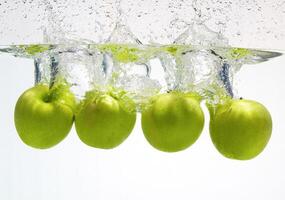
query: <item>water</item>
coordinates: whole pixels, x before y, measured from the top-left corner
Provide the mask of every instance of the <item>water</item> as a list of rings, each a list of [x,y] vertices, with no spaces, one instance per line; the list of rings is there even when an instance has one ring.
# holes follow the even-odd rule
[[[145,44],[157,43],[164,44],[170,44],[191,24],[198,21],[207,25],[207,27],[216,32],[222,32],[229,41],[230,45],[240,47],[248,48],[271,49],[284,49],[284,32],[282,28],[285,24],[284,1],[280,0],[249,1],[247,0],[236,1],[204,0],[203,2],[195,0],[184,1],[176,0],[166,0],[162,1],[152,0],[140,0],[138,3],[131,0],[101,0],[97,1],[89,0],[80,0],[76,1],[70,0],[50,0],[46,1],[40,0],[20,0],[8,1],[2,0],[0,7],[0,22],[1,26],[0,35],[0,44],[29,44],[44,43],[48,40],[52,43],[61,43],[67,39],[83,39],[97,43],[105,41],[109,36],[116,25],[119,16],[124,15],[127,24],[135,35]],[[44,32],[49,33],[47,37]]]
[[[211,196],[218,196],[222,199],[238,199],[256,196],[260,199],[267,199],[273,197],[281,200],[285,195],[282,187],[285,183],[283,170],[285,166],[283,157],[284,147],[284,109],[283,105],[284,77],[284,69],[285,57],[281,56],[255,65],[244,65],[236,76],[239,84],[237,88],[239,95],[245,98],[257,100],[263,103],[269,109],[274,121],[274,131],[268,146],[260,156],[253,160],[245,162],[228,160],[221,156],[215,149],[209,137],[208,128],[208,119],[207,109],[203,108],[206,118],[204,130],[198,141],[190,149],[174,154],[167,154],[154,150],[146,141],[142,134],[139,113],[136,126],[128,139],[117,148],[110,151],[95,149],[82,144],[77,136],[74,128],[63,142],[55,147],[45,151],[35,150],[24,145],[17,135],[13,121],[14,106],[19,95],[26,89],[34,85],[34,63],[33,59],[14,57],[10,54],[0,54],[0,60],[2,72],[0,80],[1,94],[0,113],[1,127],[0,154],[3,159],[0,166],[0,182],[1,198],[6,199],[76,199],[80,198],[91,199],[95,197],[99,199],[116,199],[135,198],[139,199],[158,198],[171,199],[175,197],[180,199],[197,198],[207,199]],[[153,71],[153,77],[162,75]],[[225,193],[224,188],[235,195]],[[141,192],[142,188],[148,192]]]
[[[174,90],[185,92],[198,92],[204,99],[215,103],[219,102],[222,96],[238,97],[237,92],[233,86],[234,77],[243,64],[256,64],[283,54],[278,52],[245,48],[249,45],[241,44],[234,46],[235,42],[231,40],[231,36],[226,34],[229,28],[235,28],[227,21],[235,22],[235,26],[240,25],[241,21],[236,21],[228,9],[242,9],[244,2],[237,4],[233,2],[212,2],[219,4],[210,6],[210,2],[200,3],[196,1],[187,2],[161,2],[149,0],[143,0],[136,5],[127,0],[105,0],[94,3],[85,0],[75,3],[68,0],[62,2],[54,1],[26,1],[10,4],[5,1],[2,5],[4,17],[8,11],[19,10],[19,5],[28,6],[32,8],[37,8],[37,12],[29,15],[35,26],[41,24],[36,30],[41,30],[42,39],[41,43],[28,45],[29,41],[23,45],[15,45],[17,38],[7,47],[1,47],[0,51],[11,53],[16,56],[34,58],[35,70],[35,84],[42,83],[52,85],[58,75],[71,85],[72,90],[80,101],[86,92],[92,90],[106,91],[110,87],[125,91],[134,99],[138,109],[149,98],[157,94]],[[257,10],[258,14],[265,5],[255,2],[246,11]],[[156,69],[164,76],[153,77],[151,72]],[[279,32],[275,29],[274,38],[282,40],[282,36],[278,37]],[[275,9],[275,13],[281,15],[274,6],[269,9]],[[262,23],[262,28],[258,27],[258,30],[267,29]],[[184,16],[186,7],[189,15]],[[7,22],[0,21],[5,27]],[[260,15],[260,20],[264,20],[264,16]],[[29,14],[24,13],[24,20]],[[274,24],[282,25],[282,21]],[[216,25],[211,24],[213,19]],[[134,30],[133,25],[138,25]],[[142,28],[137,22],[141,22]],[[136,31],[141,30],[144,34]],[[155,25],[158,29],[153,29]]]
[[[88,0],[76,1],[50,1],[33,0],[29,1],[0,1],[0,69],[0,158],[0,199],[40,199],[44,200],[55,199],[211,199],[285,199],[285,193],[282,187],[285,183],[284,109],[284,66],[285,62],[284,49],[284,2],[278,1],[218,1],[214,0],[198,1],[158,1],[154,0],[130,1],[126,0],[118,1],[107,0],[99,1]],[[52,88],[57,80],[65,80],[79,101],[84,100],[86,92],[94,90],[103,92],[112,91],[124,91],[123,95],[134,100],[137,111],[137,119],[135,128],[125,142],[117,148],[108,151],[87,146],[80,141],[74,128],[62,142],[53,148],[45,150],[36,150],[25,145],[19,138],[14,125],[14,110],[17,99],[25,90],[39,83],[45,84]],[[214,147],[209,136],[209,116],[205,102],[216,103],[223,101],[224,97],[252,99],[260,102],[267,107],[273,117],[273,133],[268,146],[257,158],[245,162],[229,160],[221,156]],[[141,127],[140,112],[152,96],[173,91],[198,93],[203,99],[201,104],[205,115],[205,126],[202,134],[195,144],[188,149],[174,154],[168,154],[154,150],[144,138]]]
[[[178,45],[157,45],[155,46],[139,44],[138,40],[134,40],[134,44],[121,44],[117,43],[95,44],[57,45],[29,45],[1,46],[0,51],[8,53],[18,57],[25,57],[34,60],[35,72],[35,84],[41,83],[52,85],[54,80],[58,76],[62,77],[71,85],[71,89],[79,100],[83,99],[86,92],[93,90],[107,91],[110,87],[126,91],[131,98],[136,102],[139,111],[141,105],[146,102],[151,97],[158,94],[175,90],[183,92],[197,92],[206,100],[218,102],[222,95],[227,95],[238,98],[238,94],[234,94],[235,90],[233,87],[234,76],[240,69],[242,65],[249,64],[258,64],[283,54],[279,52],[229,47]],[[152,71],[161,72],[160,76],[154,76]]]

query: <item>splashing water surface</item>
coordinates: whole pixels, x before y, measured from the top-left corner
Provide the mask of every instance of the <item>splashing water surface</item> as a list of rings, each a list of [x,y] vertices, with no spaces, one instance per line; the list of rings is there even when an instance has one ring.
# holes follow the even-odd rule
[[[253,48],[238,48],[233,46],[253,47],[257,48],[266,47],[257,45],[262,31],[271,30],[275,39],[279,41],[285,38],[280,31],[273,27],[268,26],[266,21],[264,7],[255,2],[242,1],[238,3],[231,1],[222,2],[213,0],[202,1],[162,1],[146,0],[138,1],[120,0],[114,1],[110,0],[98,1],[87,0],[77,1],[68,0],[60,1],[37,1],[33,1],[1,2],[0,23],[2,27],[0,35],[6,35],[5,41],[12,41],[6,36],[11,32],[14,39],[9,45],[0,47],[0,51],[31,58],[35,60],[35,83],[44,83],[52,86],[56,77],[62,77],[71,85],[71,89],[79,99],[83,98],[86,92],[92,90],[106,91],[111,88],[126,91],[128,96],[132,97],[139,107],[150,97],[157,94],[171,91],[194,92],[198,93],[205,99],[212,102],[220,102],[223,96],[238,97],[237,92],[233,86],[234,76],[243,64],[253,64],[265,61],[282,54],[277,52],[257,50]],[[254,14],[261,20],[259,24],[255,24],[251,19],[244,20],[232,9],[241,9],[241,13]],[[22,34],[16,31],[17,27],[12,27],[10,21],[16,17],[19,27],[27,25],[29,30]],[[252,39],[252,44],[245,39],[247,33],[252,34],[253,25],[260,26]],[[266,7],[269,9],[275,9],[275,15],[271,16],[273,20],[281,15],[282,5],[276,10],[275,6]],[[279,25],[283,25],[285,21],[278,21]],[[247,30],[242,29],[247,25]],[[24,39],[29,42],[22,42]],[[18,11],[23,9],[23,13]],[[17,45],[22,43],[26,45]]]

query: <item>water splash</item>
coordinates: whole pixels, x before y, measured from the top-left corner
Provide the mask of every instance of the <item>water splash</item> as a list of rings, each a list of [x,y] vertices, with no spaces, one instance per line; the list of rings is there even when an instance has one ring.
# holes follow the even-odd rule
[[[86,0],[75,1],[69,0],[60,1],[54,0],[36,1],[23,1],[18,4],[24,6],[28,4],[38,9],[39,13],[28,15],[24,11],[21,23],[31,16],[38,18],[43,23],[36,29],[42,31],[44,45],[20,45],[1,47],[0,51],[12,53],[17,56],[24,56],[35,59],[35,82],[47,84],[51,87],[59,76],[68,82],[79,99],[84,97],[85,93],[91,90],[107,91],[111,88],[124,91],[140,106],[152,96],[161,93],[176,90],[183,92],[198,92],[203,98],[217,103],[224,96],[237,97],[233,84],[235,75],[243,64],[252,64],[262,62],[281,54],[244,48],[235,48],[231,47],[232,42],[231,38],[227,33],[229,27],[227,21],[231,21],[233,5],[238,5],[232,1],[223,2],[218,0],[195,1],[171,1],[143,0],[136,2],[128,0],[104,0],[100,1]],[[0,5],[4,10],[0,15],[0,20],[7,16],[7,10],[15,14],[6,1]],[[255,9],[258,4],[255,2],[251,9]],[[0,21],[0,24],[7,26],[6,22]],[[242,0],[240,5],[245,5]],[[16,6],[16,10],[21,8]]]

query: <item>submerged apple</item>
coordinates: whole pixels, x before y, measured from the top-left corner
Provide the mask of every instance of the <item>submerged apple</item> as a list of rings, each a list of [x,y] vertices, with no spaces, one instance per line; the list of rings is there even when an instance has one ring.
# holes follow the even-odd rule
[[[124,99],[115,96],[111,94],[97,94],[92,92],[87,95],[85,100],[80,107],[78,112],[75,117],[75,125],[77,133],[82,142],[90,146],[98,148],[106,149],[110,149],[115,147],[119,145],[128,137],[132,130],[135,124],[136,118],[136,113],[134,110],[134,105],[130,99]]]
[[[215,146],[220,153],[229,158],[241,160],[246,160],[251,159],[255,157],[263,151],[269,140],[271,135],[272,129],[272,120],[270,114],[266,108],[261,104],[255,101],[249,100],[238,100],[229,100],[227,103],[219,105],[215,108],[208,106],[210,110],[211,117],[210,122],[210,132],[211,138]]]
[[[57,144],[64,139],[69,132],[72,126],[74,117],[73,112],[75,105],[75,100],[73,94],[70,92],[68,87],[64,85],[56,85],[51,89],[45,85],[38,85],[25,91],[18,100],[15,108],[14,117],[15,126],[18,133],[23,142],[28,145],[35,148],[44,149],[49,148]]]
[[[151,145],[155,148],[162,151],[169,152],[175,152],[180,151],[185,149],[191,145],[197,140],[201,133],[204,125],[204,115],[202,110],[200,106],[200,101],[196,96],[188,94],[189,95],[173,92],[165,94],[159,95],[152,100],[149,106],[146,107],[142,112],[142,126],[143,132],[146,138]]]

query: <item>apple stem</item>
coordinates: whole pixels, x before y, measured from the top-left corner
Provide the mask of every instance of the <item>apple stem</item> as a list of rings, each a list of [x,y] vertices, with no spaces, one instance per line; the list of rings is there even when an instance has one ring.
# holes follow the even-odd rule
[[[51,89],[53,86],[55,82],[57,74],[58,74],[58,61],[56,61],[56,60],[52,55],[51,60],[51,64],[50,79],[50,83],[49,88]]]
[[[226,90],[229,95],[229,96],[233,97],[234,96],[231,83],[229,77],[229,71],[230,65],[228,63],[224,62],[221,69],[219,73],[220,78],[222,81]]]

